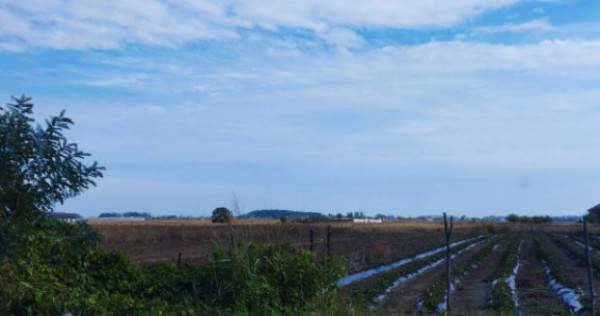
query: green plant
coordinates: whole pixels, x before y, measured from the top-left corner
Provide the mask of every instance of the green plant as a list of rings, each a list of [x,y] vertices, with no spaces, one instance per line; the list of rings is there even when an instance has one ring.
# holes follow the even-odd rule
[[[33,105],[29,97],[23,96],[19,98],[13,98],[14,103],[7,104],[6,108],[0,108],[0,217],[12,216],[17,217],[36,217],[40,214],[36,211],[49,211],[56,202],[61,202],[65,199],[79,194],[91,185],[95,185],[93,178],[102,177],[103,167],[99,167],[96,162],[88,166],[83,163],[84,158],[90,155],[78,149],[77,144],[69,143],[63,134],[74,122],[66,116],[64,110],[58,115],[46,120],[45,126],[34,126],[33,111]]]
[[[233,220],[233,216],[232,212],[228,209],[224,207],[219,207],[212,211],[212,222],[215,223],[227,223],[232,221]]]
[[[230,248],[215,247],[214,258],[197,264],[187,261],[180,270],[172,263],[153,263],[137,268],[121,252],[106,252],[100,247],[98,234],[85,224],[71,224],[52,219],[42,218],[31,226],[17,225],[13,237],[17,241],[0,263],[0,314],[16,315],[61,314],[68,312],[75,314],[145,314],[149,315],[224,314],[254,315],[291,314],[303,313],[314,307],[313,302],[318,301],[320,306],[334,306],[335,281],[346,273],[343,258],[334,256],[318,261],[312,252],[292,248],[289,244],[273,245],[258,245],[245,242],[237,242]],[[331,293],[322,298],[321,293]]]
[[[492,300],[492,310],[501,314],[511,314],[513,315],[518,313],[517,309],[513,301],[512,296],[511,290],[508,284],[502,280],[499,280],[493,287],[491,292]]]
[[[496,272],[496,282],[492,285],[491,298],[491,304],[490,309],[499,313],[516,314],[518,311],[512,296],[513,294],[511,289],[506,280],[513,272],[513,270],[517,263],[521,241],[520,239],[513,239],[507,247],[507,250],[502,257],[500,266]]]
[[[199,287],[210,293],[215,293],[210,296],[211,304],[227,309],[255,315],[289,313],[305,312],[311,301],[323,291],[335,290],[334,282],[345,274],[345,270],[341,257],[334,256],[321,260],[316,260],[314,253],[303,250],[295,250],[289,244],[273,245],[259,245],[242,242],[227,250],[217,247],[214,254],[214,259],[204,264],[203,269],[205,273],[210,273],[204,278],[205,282]]]

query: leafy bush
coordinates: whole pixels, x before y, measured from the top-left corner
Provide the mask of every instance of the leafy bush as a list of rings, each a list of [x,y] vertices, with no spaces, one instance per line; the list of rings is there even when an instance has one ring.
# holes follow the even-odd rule
[[[153,263],[139,268],[132,265],[128,258],[119,252],[106,252],[100,246],[100,235],[85,223],[70,224],[41,216],[36,222],[14,223],[0,222],[0,227],[15,227],[2,232],[1,249],[6,249],[0,259],[0,314],[30,315],[47,314],[59,315],[68,312],[76,314],[149,314],[153,315],[168,314],[178,315],[193,314],[228,314],[257,315],[291,313],[301,313],[310,309],[313,301],[325,291],[335,292],[334,282],[346,273],[342,258],[338,257],[317,260],[312,252],[297,250],[288,245],[257,245],[239,241],[228,250],[216,245],[213,259],[196,264],[187,261],[180,270],[172,263]]]
[[[233,220],[233,216],[232,212],[228,209],[224,207],[219,207],[212,211],[212,222],[215,223],[227,223],[232,221]]]
[[[289,244],[273,245],[259,245],[239,242],[228,250],[217,246],[212,260],[195,265],[188,262],[179,272],[170,264],[153,264],[145,269],[163,269],[168,271],[160,275],[171,274],[174,281],[154,286],[162,287],[167,286],[172,288],[157,288],[155,293],[148,293],[151,297],[155,294],[163,297],[171,303],[191,303],[205,311],[217,314],[227,312],[246,315],[257,315],[291,313],[299,313],[307,310],[312,302],[324,291],[335,290],[334,282],[347,272],[340,257],[332,257],[322,260],[316,260],[314,253],[303,250],[295,250]],[[171,297],[164,297],[163,293],[178,293]]]

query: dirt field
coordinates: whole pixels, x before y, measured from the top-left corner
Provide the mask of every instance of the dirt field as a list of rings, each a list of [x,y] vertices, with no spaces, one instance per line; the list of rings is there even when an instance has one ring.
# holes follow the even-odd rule
[[[357,224],[349,223],[313,224],[287,223],[283,224],[278,221],[245,221],[232,224],[214,224],[209,221],[182,220],[166,221],[111,221],[99,220],[87,222],[92,226],[98,229],[103,237],[103,246],[107,249],[117,249],[128,255],[134,263],[139,264],[160,261],[176,261],[180,252],[184,259],[199,260],[210,258],[215,244],[228,247],[232,240],[246,240],[256,243],[276,243],[287,242],[296,248],[310,249],[310,231],[313,230],[313,249],[319,257],[327,256],[327,229],[331,225],[330,246],[330,253],[347,257],[350,273],[370,267],[391,262],[436,245],[442,245],[444,238],[442,222],[423,222],[419,221],[391,222],[380,224]],[[502,227],[470,223],[455,223],[454,236],[457,240],[492,230],[503,229]]]
[[[184,259],[203,260],[210,258],[213,246],[217,244],[227,247],[235,240],[244,240],[256,243],[275,243],[288,242],[295,247],[306,249],[311,247],[309,236],[313,232],[313,248],[319,257],[325,257],[328,251],[327,240],[330,225],[330,254],[346,256],[350,274],[420,255],[443,246],[445,241],[442,222],[392,222],[380,224],[362,224],[342,223],[320,224],[282,223],[278,221],[239,222],[227,225],[215,224],[205,221],[141,221],[137,222],[107,221],[96,221],[89,224],[99,229],[104,238],[103,244],[106,249],[117,249],[123,251],[137,264],[159,261],[176,261],[178,254],[182,253]],[[588,295],[587,274],[582,258],[578,258],[556,242],[558,237],[570,241],[582,230],[581,224],[574,223],[568,224],[519,225],[504,223],[459,223],[455,223],[452,241],[458,241],[477,236],[487,236],[484,241],[458,254],[451,262],[456,265],[466,261],[487,244],[494,243],[498,245],[482,261],[470,267],[458,279],[452,297],[453,312],[460,315],[468,315],[483,312],[494,314],[491,304],[492,283],[500,281],[494,279],[510,242],[520,240],[522,247],[519,255],[520,267],[516,279],[517,310],[524,315],[568,315],[574,313],[552,289],[548,283],[548,277],[539,258],[534,239],[555,258],[558,264],[575,286],[576,293]],[[360,308],[374,308],[384,313],[415,313],[432,312],[421,308],[419,304],[431,284],[445,275],[445,265],[439,264],[429,269],[422,268],[423,272],[392,289],[384,300]],[[371,287],[375,284],[393,281],[381,279],[384,274],[393,275],[393,270],[385,273],[375,274],[351,286],[355,296],[357,287]],[[592,226],[589,231],[595,239],[600,233],[600,227]],[[597,290],[600,285],[600,274],[596,273],[594,284]],[[348,295],[342,287],[341,296]],[[589,298],[582,296],[581,301]]]

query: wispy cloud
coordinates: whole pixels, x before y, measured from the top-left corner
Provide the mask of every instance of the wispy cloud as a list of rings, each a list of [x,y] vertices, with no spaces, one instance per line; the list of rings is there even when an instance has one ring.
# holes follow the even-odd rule
[[[542,1],[499,0],[417,1],[257,1],[127,0],[111,4],[95,1],[5,1],[0,6],[0,91],[7,95],[23,92],[32,95],[41,119],[64,108],[76,122],[71,138],[108,168],[106,183],[71,206],[95,205],[158,210],[173,202],[181,208],[213,209],[219,200],[229,200],[232,189],[249,208],[276,207],[327,209],[369,208],[377,212],[393,204],[422,211],[451,207],[475,209],[546,206],[554,210],[574,203],[587,204],[597,198],[597,158],[600,154],[597,131],[600,71],[600,23],[561,15],[557,11],[577,4]]]
[[[524,23],[516,24],[511,23],[502,25],[495,26],[491,26],[479,27],[475,28],[475,32],[488,33],[488,34],[493,33],[511,32],[515,33],[532,32],[549,32],[555,29],[550,23],[543,19],[539,19],[530,21]]]
[[[130,156],[156,160],[185,161],[275,162],[280,161],[310,162],[319,165],[341,164],[356,167],[370,163],[391,168],[428,162],[435,163],[487,165],[521,168],[515,161],[523,161],[523,168],[566,168],[575,164],[591,166],[594,159],[582,160],[582,152],[589,151],[590,139],[586,138],[598,115],[593,109],[597,96],[595,87],[581,83],[598,81],[600,41],[551,41],[520,46],[457,42],[438,42],[411,47],[386,48],[351,54],[335,51],[325,55],[313,54],[270,56],[267,49],[254,55],[250,64],[236,59],[217,65],[190,55],[161,60],[164,71],[158,74],[145,55],[133,64],[136,71],[143,71],[140,65],[147,64],[149,77],[143,77],[144,85],[140,88],[139,78],[126,68],[115,70],[104,78],[95,76],[81,81],[101,85],[117,84],[120,90],[131,93],[142,89],[147,96],[128,105],[121,102],[113,107],[92,107],[80,116],[91,118],[81,124],[95,131],[110,126],[104,133],[89,135],[94,138],[85,142],[103,146],[93,151],[108,152],[126,149]],[[179,70],[190,64],[196,66],[182,76]],[[152,99],[169,100],[157,107]],[[179,94],[187,95],[184,102],[179,105]],[[544,140],[559,131],[563,136]],[[540,151],[546,154],[542,162],[537,155]]]
[[[228,40],[240,38],[240,30],[266,30],[283,32],[287,29],[303,29],[313,31],[315,36],[335,45],[358,47],[363,40],[350,28],[388,28],[407,29],[438,28],[455,26],[489,11],[515,4],[523,0],[486,1],[482,0],[463,0],[447,2],[430,0],[414,2],[385,0],[373,2],[351,1],[322,1],[306,0],[290,2],[272,1],[208,1],[200,3],[189,1],[129,0],[113,3],[98,1],[44,1],[37,3],[9,0],[0,5],[0,47],[11,49],[39,48],[64,49],[119,49],[129,45],[141,44],[176,48],[186,43],[208,40]]]

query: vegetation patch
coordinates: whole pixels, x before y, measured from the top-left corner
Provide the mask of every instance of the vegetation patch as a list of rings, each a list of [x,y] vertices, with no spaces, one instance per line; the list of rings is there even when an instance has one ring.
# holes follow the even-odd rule
[[[513,293],[513,288],[505,281],[512,276],[514,277],[514,270],[518,263],[519,252],[521,241],[520,239],[513,239],[507,249],[501,260],[501,264],[496,273],[496,280],[492,283],[491,300],[491,304],[490,309],[498,313],[515,314],[518,312],[517,302],[515,300],[515,293]]]
[[[240,241],[228,249],[216,246],[212,259],[198,264],[187,262],[179,269],[174,263],[154,263],[137,268],[120,252],[105,252],[100,246],[100,235],[85,223],[71,224],[41,216],[32,223],[0,222],[3,254],[0,260],[0,315],[61,315],[69,312],[75,314],[146,314],[155,315],[220,314],[262,315],[281,314],[295,314],[307,312],[318,297],[325,306],[321,294],[325,292],[335,293],[335,281],[346,273],[342,257],[333,256],[319,261],[312,252],[294,249],[289,244],[271,245],[259,245]],[[327,294],[327,298],[333,299],[334,294]]]

